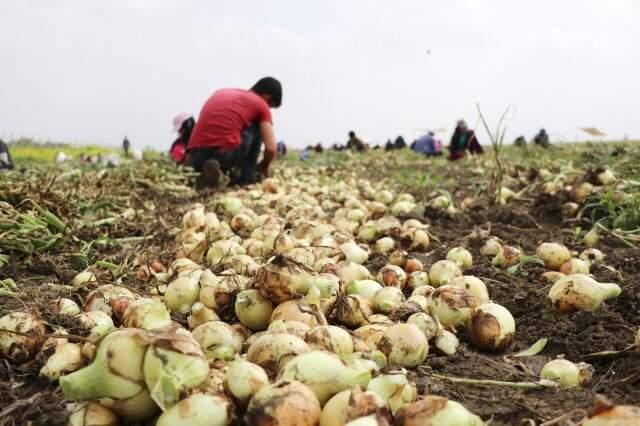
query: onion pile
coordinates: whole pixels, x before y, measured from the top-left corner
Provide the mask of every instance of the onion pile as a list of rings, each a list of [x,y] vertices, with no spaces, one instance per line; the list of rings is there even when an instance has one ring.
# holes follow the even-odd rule
[[[465,344],[489,353],[507,351],[514,339],[517,324],[507,308],[491,301],[489,281],[472,275],[480,262],[506,268],[526,261],[523,251],[487,235],[474,264],[472,252],[463,246],[445,247],[446,257],[433,258],[435,238],[421,221],[412,218],[401,222],[395,215],[412,215],[419,205],[411,194],[396,194],[383,186],[352,178],[322,186],[318,174],[299,174],[264,180],[261,185],[229,191],[213,200],[214,211],[198,204],[185,213],[176,240],[176,258],[168,268],[136,265],[137,278],[150,290],[146,295],[119,285],[100,285],[91,269],[76,275],[71,285],[92,287],[82,308],[69,299],[58,299],[52,307],[61,315],[78,319],[88,336],[87,343],[72,343],[61,337],[51,341],[44,338],[49,327],[33,313],[16,312],[0,317],[0,354],[13,364],[24,363],[43,353],[42,377],[58,382],[67,400],[76,403],[71,419],[99,424],[158,420],[157,425],[229,425],[241,418],[250,425],[432,424],[482,425],[482,420],[456,401],[434,395],[420,396],[407,371],[429,362],[430,352],[451,357]],[[622,291],[616,284],[600,283],[588,275],[590,266],[603,260],[602,253],[591,247],[576,258],[564,245],[543,242],[535,253],[555,275],[549,298],[557,311],[595,310]],[[541,377],[570,387],[584,382],[587,369],[564,360],[554,360],[541,370]],[[435,194],[428,206],[454,215],[456,211],[449,197]],[[460,340],[455,330],[467,327]]]

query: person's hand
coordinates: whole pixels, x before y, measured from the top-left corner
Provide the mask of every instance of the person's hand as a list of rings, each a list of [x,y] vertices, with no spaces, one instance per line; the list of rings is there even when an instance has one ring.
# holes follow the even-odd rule
[[[268,178],[269,176],[269,164],[262,162],[259,166],[259,171],[261,178]]]

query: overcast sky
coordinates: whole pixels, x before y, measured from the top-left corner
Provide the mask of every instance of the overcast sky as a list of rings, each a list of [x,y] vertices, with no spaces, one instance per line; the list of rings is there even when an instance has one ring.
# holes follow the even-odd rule
[[[477,124],[476,101],[493,123],[508,104],[515,105],[515,113],[508,123],[508,140],[524,133],[529,138],[542,126],[556,139],[576,139],[579,126],[596,126],[615,138],[640,138],[640,1],[630,0],[390,0],[258,1],[158,0],[0,0],[0,138],[29,136],[34,138],[116,145],[128,134],[134,146],[168,147],[172,141],[171,120],[178,112],[198,113],[205,99],[219,87],[250,87],[259,77],[271,75],[283,81],[283,105],[274,115],[277,136],[294,146],[345,140],[350,129],[375,143],[400,134],[410,139],[426,128],[452,128],[458,118],[466,118],[472,127]],[[483,144],[487,135],[480,133]]]

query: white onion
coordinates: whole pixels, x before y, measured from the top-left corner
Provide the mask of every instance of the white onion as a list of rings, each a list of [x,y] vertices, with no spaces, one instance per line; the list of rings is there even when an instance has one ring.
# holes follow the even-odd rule
[[[498,267],[502,267],[507,268],[515,265],[521,262],[521,252],[518,248],[510,246],[505,245],[500,248],[498,252],[495,256],[492,261],[492,265]]]
[[[378,239],[375,244],[375,251],[378,253],[385,254],[393,250],[395,245],[395,241],[392,238],[388,237],[384,237],[379,239]]]
[[[490,300],[487,288],[483,281],[478,278],[474,276],[465,275],[454,279],[450,283],[450,285],[461,288],[465,289],[469,294],[477,299],[479,303],[489,302],[489,298]]]
[[[429,311],[441,322],[443,326],[455,326],[464,323],[471,313],[471,311],[477,304],[477,300],[471,296],[462,288],[447,285],[439,288],[435,291],[429,300],[430,304]]]
[[[197,393],[185,398],[175,405],[164,412],[157,420],[156,426],[226,426],[231,424],[232,420],[232,408],[228,399],[220,396]]]
[[[559,268],[559,272],[560,272],[566,275],[575,274],[589,274],[590,270],[590,262],[580,259],[572,258],[566,262]]]
[[[416,400],[417,396],[417,391],[414,385],[409,382],[405,374],[401,373],[393,373],[389,374],[382,374],[372,379],[367,387],[367,391],[370,391],[376,394],[385,401],[394,415],[402,408],[408,404]]]
[[[346,295],[356,294],[361,296],[373,302],[376,292],[383,288],[383,286],[377,282],[372,280],[354,280],[349,283],[345,288]]]
[[[470,337],[475,346],[481,349],[489,351],[504,351],[511,343],[515,334],[515,320],[509,311],[501,305],[495,303],[489,302],[480,305],[474,309],[469,318],[468,323],[468,329]]]
[[[459,266],[455,263],[449,260],[441,260],[434,263],[431,267],[429,271],[429,277],[430,285],[437,287],[448,284],[452,280],[457,277],[462,276],[462,273]]]
[[[579,274],[573,274],[561,278],[553,285],[549,291],[549,298],[555,308],[561,312],[574,312],[580,310],[594,311],[598,309],[605,300],[617,297],[621,293],[621,289],[617,284],[611,283],[599,283],[594,279],[587,275]]]
[[[473,263],[473,259],[471,254],[468,250],[463,247],[455,247],[450,250],[447,254],[447,260],[453,261],[455,263],[462,269],[467,269],[471,267]]]
[[[284,367],[289,360],[299,354],[305,353],[311,350],[307,343],[300,338],[288,333],[266,333],[259,337],[252,343],[247,352],[247,360],[260,366],[266,370],[269,374],[273,375],[278,373],[282,367]]]
[[[183,313],[188,313],[191,307],[198,299],[200,292],[199,282],[186,276],[184,277],[179,277],[173,281],[168,285],[164,296],[164,300],[167,307],[173,311]]]
[[[485,256],[494,256],[498,254],[502,245],[497,237],[492,237],[485,241],[484,245],[480,249],[481,254]]]
[[[358,264],[362,264],[366,262],[369,256],[369,252],[353,242],[341,244],[340,248],[347,262],[353,262]]]
[[[456,335],[451,332],[447,330],[442,330],[442,333],[434,338],[433,344],[436,349],[441,352],[448,356],[454,355],[456,353],[459,346],[459,341]]]
[[[555,243],[541,243],[536,250],[536,254],[544,263],[548,269],[557,270],[567,261],[571,259],[571,253],[567,247],[561,244]]]
[[[401,290],[396,287],[384,287],[376,292],[374,297],[373,304],[374,311],[377,313],[388,314],[401,305],[406,300]]]
[[[405,271],[400,267],[392,264],[388,264],[380,269],[377,275],[377,280],[381,283],[386,286],[392,286],[401,289],[406,285],[407,275]]]
[[[334,396],[327,402],[323,408],[320,418],[319,426],[342,426],[352,420],[366,415],[375,414],[384,417],[385,420],[390,421],[389,413],[385,402],[375,393],[368,391],[363,391],[357,386],[351,390],[347,390],[340,392]]]
[[[470,412],[461,404],[443,397],[433,395],[429,395],[411,404],[406,406],[398,412],[396,422],[401,425],[408,426],[420,426],[424,425],[437,426],[482,426],[485,424],[480,417]]]
[[[312,391],[307,386],[297,381],[281,380],[269,385],[262,387],[251,400],[246,415],[246,421],[248,425],[263,426],[314,426],[318,425],[321,409],[320,403]]]
[[[82,367],[84,363],[81,351],[81,346],[74,343],[62,343],[55,348],[55,353],[48,358],[46,363],[40,371],[40,375],[52,381],[59,379],[63,375],[77,370]]]
[[[541,379],[553,380],[558,382],[561,386],[569,387],[584,386],[591,378],[591,368],[589,364],[583,363],[577,364],[565,359],[555,359],[544,365],[540,373]]]
[[[251,289],[241,291],[236,295],[235,306],[235,312],[240,322],[253,331],[260,331],[264,330],[268,327],[273,308],[272,303],[261,294],[258,290]]]
[[[430,340],[433,338],[442,334],[443,328],[439,321],[435,318],[423,312],[418,312],[413,314],[407,319],[406,323],[414,325],[420,329],[428,340]]]
[[[427,339],[425,335],[419,328],[412,324],[397,324],[387,328],[378,344],[378,348],[387,356],[388,362],[392,365],[396,365],[404,367],[415,367],[423,363],[428,355],[429,347]]]
[[[208,321],[196,327],[193,331],[193,336],[202,348],[207,358],[211,360],[216,360],[218,359],[227,361],[234,359],[235,355],[241,351],[243,340],[242,336],[234,329],[229,325],[221,321]]]
[[[354,347],[353,340],[350,334],[342,328],[331,325],[326,326],[317,326],[311,329],[306,333],[305,340],[313,350],[325,350],[340,355],[348,354],[354,352]]]
[[[424,271],[417,271],[409,274],[407,280],[406,284],[408,288],[413,289],[421,286],[425,286],[429,285],[429,276],[428,272]]]
[[[0,318],[0,330],[9,330],[7,331],[0,331],[0,354],[11,362],[18,363],[22,363],[34,357],[37,352],[44,341],[45,326],[41,319],[33,313],[21,312],[14,312],[5,315]],[[23,334],[10,333],[13,331]]]
[[[225,384],[227,389],[235,399],[244,405],[250,400],[252,396],[264,386],[269,384],[269,379],[263,368],[256,364],[238,358],[230,363],[225,378]]]

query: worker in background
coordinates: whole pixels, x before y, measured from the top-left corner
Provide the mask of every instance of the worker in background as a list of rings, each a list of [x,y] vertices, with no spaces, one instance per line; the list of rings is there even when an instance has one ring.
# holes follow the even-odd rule
[[[196,182],[197,188],[214,187],[218,186],[223,173],[231,175],[230,184],[246,185],[256,182],[261,177],[268,177],[270,164],[277,154],[277,145],[273,127],[273,121],[270,108],[278,108],[282,101],[282,85],[276,78],[266,77],[261,79],[248,90],[234,88],[220,89],[209,98],[203,106],[189,142],[187,151],[191,154],[192,165],[200,174]],[[265,147],[262,161],[258,165],[258,159],[263,142]]]
[[[172,144],[169,153],[171,158],[179,165],[189,165],[190,161],[187,155],[187,147],[192,133],[195,126],[195,120],[192,115],[185,113],[181,113],[173,119],[173,131],[177,133],[177,137]]]
[[[403,149],[407,147],[407,145],[403,137],[400,134],[395,140],[393,145],[393,149],[400,150],[398,149]]]
[[[449,149],[450,153],[448,159],[453,161],[464,157],[467,150],[472,154],[483,154],[483,149],[477,139],[473,130],[468,128],[467,123],[463,120],[459,120],[457,123],[456,128],[450,142]]]
[[[440,143],[436,140],[434,132],[430,131],[428,133],[422,136],[416,140],[413,149],[415,152],[423,154],[427,156],[435,156],[442,155],[441,146],[441,141]]]
[[[282,157],[286,155],[287,153],[287,147],[284,141],[282,140],[280,140],[277,144],[277,153],[279,157]]]
[[[125,136],[123,142],[122,141],[122,146],[124,153],[124,157],[128,157],[129,155],[129,150],[131,146],[131,144],[127,136]]]
[[[14,169],[14,164],[10,154],[8,145],[0,139],[0,173],[4,170],[9,170]]]
[[[544,148],[548,148],[550,146],[550,142],[549,137],[545,129],[543,127],[539,132],[534,138],[534,142],[535,144]]]
[[[348,150],[355,150],[361,152],[365,151],[366,147],[363,141],[357,137],[354,131],[350,131],[348,134],[349,138],[346,145]]]

